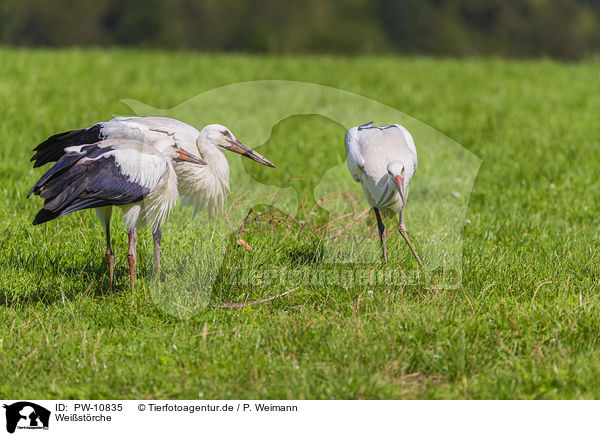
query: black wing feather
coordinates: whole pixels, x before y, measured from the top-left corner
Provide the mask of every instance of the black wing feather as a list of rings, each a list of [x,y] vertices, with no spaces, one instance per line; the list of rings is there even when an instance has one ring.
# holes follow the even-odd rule
[[[56,177],[73,167],[78,161],[84,157],[91,158],[95,158],[108,151],[112,151],[112,148],[106,148],[100,147],[95,144],[90,144],[92,145],[83,146],[79,152],[72,154],[65,154],[41,177],[31,189],[26,197],[29,197],[32,193],[36,195],[40,195],[41,190],[44,186],[51,178]]]
[[[39,167],[51,162],[58,161],[64,154],[64,149],[70,146],[88,144],[92,144],[104,139],[101,133],[102,125],[100,123],[87,128],[69,131],[56,134],[52,136],[34,148],[35,155],[30,160],[34,162],[34,167]]]
[[[113,150],[111,147],[99,147],[91,145],[82,153],[63,156],[34,186],[30,192],[45,199],[45,204],[34,219],[33,224],[39,224],[62,216],[78,210],[113,205],[122,205],[140,201],[150,193],[150,189],[133,182],[129,181],[128,177],[121,173],[113,155],[101,156]],[[83,159],[84,158],[96,158],[95,160]]]

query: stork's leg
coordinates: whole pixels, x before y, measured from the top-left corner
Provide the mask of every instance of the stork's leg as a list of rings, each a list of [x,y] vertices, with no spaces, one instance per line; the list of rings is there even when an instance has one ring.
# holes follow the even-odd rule
[[[400,212],[399,219],[399,232],[403,237],[413,254],[421,267],[423,267],[421,260],[418,255],[410,240],[406,231],[406,227],[404,223],[403,214],[403,207]]]
[[[134,292],[134,286],[136,279],[136,254],[137,236],[137,232],[135,228],[132,230],[128,230],[129,242],[128,257],[130,269],[130,284],[132,295]]]
[[[154,231],[153,232],[154,246],[155,260],[155,272],[158,278],[160,274],[160,247],[161,237],[162,235],[160,226],[158,226],[158,228]]]
[[[378,229],[383,251],[383,256],[385,261],[387,262],[386,236],[386,230],[380,214],[378,209],[377,208],[373,208],[377,221]]]
[[[112,212],[112,206],[108,206],[104,207],[96,208],[96,212],[99,219],[105,231],[107,248],[106,249],[106,257],[109,269],[110,289],[111,293],[114,297],[113,289],[114,277],[114,256],[111,247],[110,227],[110,223]]]
[[[114,297],[113,289],[114,267],[114,255],[111,248],[110,226],[109,222],[106,229],[106,241],[107,243],[106,256],[109,269],[110,289],[111,293]]]

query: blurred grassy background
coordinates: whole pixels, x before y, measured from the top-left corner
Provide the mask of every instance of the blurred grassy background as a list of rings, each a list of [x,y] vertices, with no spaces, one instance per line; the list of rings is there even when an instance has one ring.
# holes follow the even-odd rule
[[[0,44],[36,47],[92,46],[121,46],[172,49],[187,49],[212,52],[364,54],[396,53],[453,56],[554,57],[564,59],[577,59],[598,53],[600,41],[600,0],[292,0],[283,2],[275,0],[144,0],[81,0],[4,0],[0,5]]]

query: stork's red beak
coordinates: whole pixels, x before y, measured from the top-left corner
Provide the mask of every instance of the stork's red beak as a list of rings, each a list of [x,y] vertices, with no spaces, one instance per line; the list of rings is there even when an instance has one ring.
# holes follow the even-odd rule
[[[229,146],[223,148],[227,150],[240,154],[253,160],[264,165],[269,167],[276,168],[276,165],[275,165],[255,151],[248,147],[237,139],[229,141]]]
[[[178,149],[178,154],[175,160],[177,162],[186,162],[199,165],[207,165],[207,163],[201,159],[182,149]]]
[[[405,204],[405,199],[403,189],[404,180],[404,176],[402,175],[398,175],[394,176],[396,183],[395,183],[402,200],[402,203]]]

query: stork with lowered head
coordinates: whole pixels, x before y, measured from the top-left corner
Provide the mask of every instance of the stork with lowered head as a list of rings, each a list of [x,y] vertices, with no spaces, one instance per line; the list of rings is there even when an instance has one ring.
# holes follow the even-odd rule
[[[420,266],[424,266],[408,236],[404,220],[404,211],[409,191],[409,184],[417,169],[417,154],[413,139],[408,130],[398,124],[394,124],[383,127],[374,126],[372,121],[360,126],[349,129],[345,138],[345,143],[348,168],[354,180],[361,184],[365,196],[369,204],[373,209],[377,220],[378,230],[382,246],[384,260],[387,261],[386,230],[382,218],[398,215],[399,219],[398,229]]]

